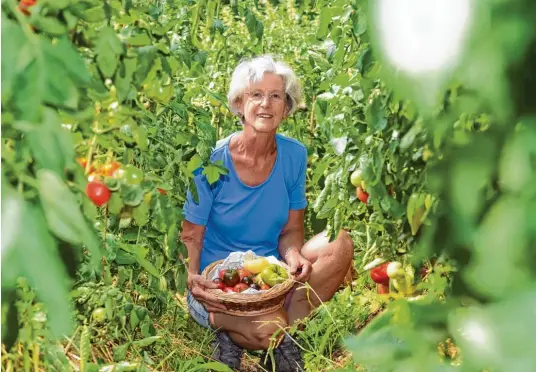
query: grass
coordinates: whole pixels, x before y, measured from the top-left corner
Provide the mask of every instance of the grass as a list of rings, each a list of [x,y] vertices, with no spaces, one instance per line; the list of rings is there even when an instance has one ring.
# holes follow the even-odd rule
[[[210,358],[210,345],[214,338],[213,332],[198,325],[188,314],[186,301],[184,297],[177,294],[169,299],[165,312],[161,316],[151,319],[160,339],[151,345],[141,346],[135,343],[144,337],[138,332],[129,332],[115,324],[92,325],[91,350],[89,363],[93,363],[89,370],[97,371],[104,366],[117,366],[119,361],[114,359],[114,351],[121,347],[126,347],[125,361],[144,365],[139,371],[182,371],[225,370],[222,365],[217,366]],[[308,371],[352,371],[359,370],[359,366],[354,365],[350,354],[342,347],[345,337],[362,329],[384,306],[383,300],[369,288],[364,278],[358,278],[349,286],[344,287],[328,302],[324,303],[308,317],[284,332],[289,333],[302,349],[305,366]],[[3,348],[2,359],[2,371],[57,371],[78,370],[80,366],[80,345],[81,325],[72,335],[57,342],[50,342],[44,324],[32,321],[31,314],[26,317],[23,327],[25,336],[9,352]],[[245,352],[242,362],[242,371],[264,371],[259,364],[259,352]],[[30,313],[32,308],[41,309],[39,302],[25,306]]]

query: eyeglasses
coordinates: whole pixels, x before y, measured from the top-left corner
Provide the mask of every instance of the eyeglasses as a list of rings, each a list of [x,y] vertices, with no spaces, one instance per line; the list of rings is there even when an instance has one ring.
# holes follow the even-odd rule
[[[249,95],[249,100],[254,103],[258,104],[264,101],[264,100],[266,96],[267,95],[260,91],[254,91],[250,92],[246,92],[245,94]],[[276,104],[282,103],[284,99],[284,95],[281,93],[276,92],[268,94],[268,100],[273,103]]]

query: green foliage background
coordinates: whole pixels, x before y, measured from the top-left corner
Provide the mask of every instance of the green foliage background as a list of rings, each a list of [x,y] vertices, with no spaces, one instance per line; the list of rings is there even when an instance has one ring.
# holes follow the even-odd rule
[[[278,55],[294,67],[304,86],[305,106],[282,125],[281,132],[304,142],[309,151],[307,228],[308,236],[327,228],[332,236],[341,228],[349,230],[355,244],[355,267],[361,275],[294,334],[302,347],[308,370],[445,371],[449,370],[536,371],[534,331],[536,240],[536,146],[534,72],[536,37],[531,27],[536,7],[530,0],[480,1],[460,67],[445,76],[439,89],[428,80],[418,81],[399,73],[381,56],[372,3],[361,1],[225,1],[39,0],[27,17],[18,10],[16,0],[3,0],[2,13],[2,366],[8,370],[97,370],[108,364],[119,370],[226,370],[206,357],[211,335],[192,324],[184,308],[186,249],[178,240],[184,197],[192,181],[192,170],[202,165],[211,180],[226,170],[207,161],[215,141],[241,128],[228,109],[225,96],[232,70],[242,58],[267,53]],[[376,295],[363,267],[377,257],[399,261],[418,271],[423,261],[434,257],[436,267],[417,288],[425,295],[417,301],[397,296],[387,299]],[[144,182],[134,185],[107,180],[113,195],[106,208],[96,208],[84,194],[91,163],[83,170],[75,160],[85,156],[97,165],[113,159],[143,170]],[[349,182],[350,172],[361,168],[370,198],[366,205],[356,200],[355,189]],[[457,344],[457,355],[444,356],[436,350],[447,338]],[[95,308],[105,308],[106,318],[102,323],[91,314]],[[423,95],[438,99],[422,101]]]

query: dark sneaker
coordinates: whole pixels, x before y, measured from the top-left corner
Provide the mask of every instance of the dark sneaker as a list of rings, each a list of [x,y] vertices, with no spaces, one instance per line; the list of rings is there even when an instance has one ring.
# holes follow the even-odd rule
[[[243,348],[233,342],[228,333],[224,332],[216,332],[216,339],[212,345],[213,352],[212,354],[212,358],[232,368],[237,370],[240,368],[242,355],[243,353]]]
[[[273,350],[273,360],[274,358],[276,369],[273,368],[272,359],[267,351],[262,354],[260,360],[260,364],[266,371],[287,372],[301,372],[305,371],[300,349],[288,335],[285,335],[283,340],[277,348]]]

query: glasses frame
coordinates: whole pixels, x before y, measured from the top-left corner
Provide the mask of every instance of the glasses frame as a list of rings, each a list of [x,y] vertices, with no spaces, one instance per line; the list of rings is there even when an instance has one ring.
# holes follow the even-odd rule
[[[257,104],[264,102],[265,98],[268,97],[268,101],[272,103],[279,104],[286,101],[287,95],[283,93],[281,98],[275,98],[274,95],[281,95],[279,92],[275,93],[271,93],[265,94],[264,92],[260,91],[253,91],[251,92],[246,92],[243,94],[248,95],[250,101]],[[261,94],[261,96],[257,98],[253,97],[252,94]]]

